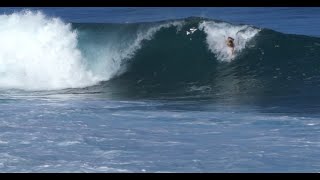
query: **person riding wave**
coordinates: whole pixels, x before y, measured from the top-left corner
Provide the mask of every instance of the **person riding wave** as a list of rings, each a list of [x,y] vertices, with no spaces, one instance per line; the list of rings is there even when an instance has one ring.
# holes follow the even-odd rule
[[[234,39],[232,37],[228,37],[227,41],[226,42],[227,46],[231,48],[231,51],[233,55],[234,53],[234,47],[235,47],[234,43]]]

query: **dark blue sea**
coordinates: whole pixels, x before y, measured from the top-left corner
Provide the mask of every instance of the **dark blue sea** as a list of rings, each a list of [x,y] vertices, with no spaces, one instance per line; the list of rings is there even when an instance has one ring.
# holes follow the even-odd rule
[[[320,172],[320,8],[230,7],[176,8],[126,7],[80,8],[0,8],[0,172]],[[225,44],[228,36],[234,39],[234,52]]]

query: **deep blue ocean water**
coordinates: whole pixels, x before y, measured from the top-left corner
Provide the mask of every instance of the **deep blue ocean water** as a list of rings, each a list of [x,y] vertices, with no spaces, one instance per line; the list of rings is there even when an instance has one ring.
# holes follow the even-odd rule
[[[320,172],[320,142],[320,61],[320,8],[275,8],[269,7],[247,8],[152,8],[114,7],[110,8],[0,8],[0,172]],[[227,36],[235,37],[236,49],[233,57],[223,42]],[[190,28],[196,28],[196,32],[191,32]]]

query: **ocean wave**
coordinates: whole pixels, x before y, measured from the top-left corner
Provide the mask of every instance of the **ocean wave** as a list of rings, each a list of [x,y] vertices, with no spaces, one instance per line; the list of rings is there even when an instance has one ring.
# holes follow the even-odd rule
[[[318,58],[320,54],[320,39],[315,37],[285,34],[271,30],[258,28],[250,25],[242,25],[209,19],[196,17],[174,20],[169,20],[157,22],[113,24],[67,23],[58,18],[49,17],[38,11],[23,11],[7,15],[0,15],[0,75],[0,88],[5,90],[12,89],[20,89],[30,91],[41,90],[54,90],[76,88],[102,89],[108,86],[116,86],[123,83],[129,88],[143,89],[149,87],[154,91],[155,89],[168,91],[178,89],[189,92],[214,93],[222,93],[216,91],[218,86],[226,92],[247,92],[258,87],[290,86],[291,80],[312,84],[319,81]],[[225,41],[228,36],[235,38],[235,55],[231,55],[230,50],[226,45]]]

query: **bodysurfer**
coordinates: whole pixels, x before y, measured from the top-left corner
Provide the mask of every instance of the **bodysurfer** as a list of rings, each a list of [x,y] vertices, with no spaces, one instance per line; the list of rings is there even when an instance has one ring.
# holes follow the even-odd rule
[[[232,56],[234,53],[234,45],[235,47],[234,43],[234,39],[230,37],[229,36],[226,42],[227,46],[231,48]]]

